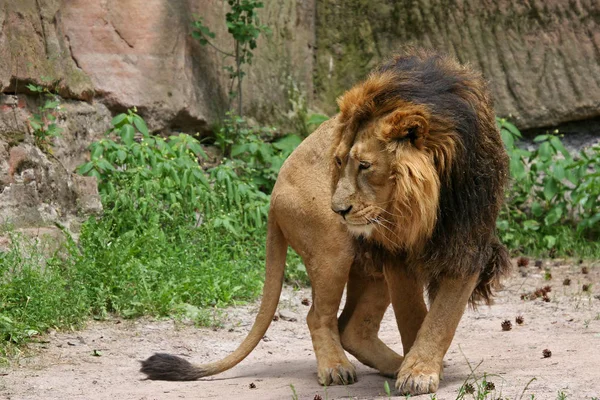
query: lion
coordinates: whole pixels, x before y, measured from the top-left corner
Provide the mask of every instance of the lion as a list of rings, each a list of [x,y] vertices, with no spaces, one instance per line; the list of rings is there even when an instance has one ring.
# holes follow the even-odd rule
[[[141,370],[149,379],[192,380],[226,371],[242,361],[259,343],[274,317],[281,292],[288,244],[303,258],[311,282],[312,304],[307,319],[317,361],[318,382],[323,385],[356,383],[356,371],[344,351],[386,376],[395,377],[399,393],[413,395],[436,392],[442,373],[442,361],[466,307],[481,300],[489,304],[500,277],[508,271],[510,265],[505,247],[498,241],[495,226],[507,182],[508,160],[495,121],[494,112],[486,84],[480,74],[448,57],[424,50],[409,49],[380,66],[337,100],[341,111],[304,140],[283,165],[272,194],[268,222],[265,284],[260,310],[248,335],[235,351],[220,361],[196,366],[176,356],[158,353],[143,361]],[[404,356],[397,354],[378,338],[379,325],[390,302],[396,315]],[[346,303],[338,319],[338,311],[346,284]],[[426,307],[425,290],[431,307]]]

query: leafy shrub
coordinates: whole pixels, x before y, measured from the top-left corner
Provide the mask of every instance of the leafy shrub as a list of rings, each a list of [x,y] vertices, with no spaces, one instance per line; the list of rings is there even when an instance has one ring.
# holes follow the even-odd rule
[[[224,164],[237,171],[239,176],[247,177],[254,186],[265,192],[270,193],[275,183],[279,170],[286,159],[302,140],[299,136],[291,134],[274,140],[275,129],[271,128],[251,128],[245,119],[229,113],[222,125],[216,132],[215,143],[226,157]]]
[[[511,183],[507,200],[497,224],[504,242],[512,249],[524,251],[538,251],[542,249],[554,252],[558,251],[564,254],[572,253],[574,242],[584,242],[586,237],[595,237],[599,232],[595,224],[600,218],[600,210],[597,205],[600,194],[599,171],[600,149],[598,145],[580,152],[574,157],[565,149],[559,137],[553,134],[539,135],[533,139],[537,147],[530,151],[516,145],[522,138],[521,134],[515,126],[504,119],[498,119],[502,137],[510,158]]]
[[[95,176],[99,179],[99,189],[106,212],[103,218],[112,220],[114,231],[119,234],[132,230],[143,229],[147,224],[164,226],[181,224],[190,225],[205,223],[214,229],[226,229],[237,235],[241,233],[239,226],[249,231],[264,227],[268,208],[268,196],[252,185],[252,176],[238,176],[241,166],[228,161],[208,171],[208,176],[198,164],[198,159],[206,156],[198,141],[189,135],[183,134],[172,136],[167,140],[150,134],[143,119],[131,110],[126,114],[119,114],[112,121],[113,127],[105,138],[91,145],[91,160],[77,169],[81,174]],[[242,227],[236,220],[243,221]]]

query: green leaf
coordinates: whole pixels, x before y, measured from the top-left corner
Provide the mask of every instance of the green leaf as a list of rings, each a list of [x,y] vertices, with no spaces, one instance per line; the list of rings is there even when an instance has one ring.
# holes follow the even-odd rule
[[[102,155],[104,150],[103,146],[99,144],[95,144],[92,150],[91,157],[93,159],[97,159]]]
[[[546,216],[543,221],[548,225],[552,225],[558,222],[560,219],[562,215],[562,208],[560,207],[555,207],[550,210],[550,211]]]
[[[208,159],[208,156],[200,144],[199,144],[194,141],[189,144],[189,148],[198,156],[198,155],[202,157],[204,160]]]
[[[502,130],[501,133],[501,137],[507,150],[511,150],[515,147],[513,135],[508,131],[506,130]]]
[[[149,136],[149,132],[147,126],[145,122],[140,116],[134,114],[133,118],[133,122],[135,126],[138,130],[141,133],[145,136]]]
[[[60,102],[58,101],[48,101],[44,104],[43,108],[46,109],[53,109],[59,106],[60,104]]]
[[[535,143],[546,141],[548,139],[548,135],[539,135],[535,137],[534,140]]]
[[[542,160],[542,161],[546,161],[552,157],[552,148],[549,142],[544,142],[539,146],[538,153],[539,155]]]
[[[101,181],[101,175],[96,169],[92,169],[89,173],[89,176],[93,176],[97,178],[98,181]]]
[[[129,124],[124,124],[121,128],[120,133],[123,141],[126,145],[131,146],[134,142],[135,131],[133,127]]]
[[[125,161],[125,160],[127,157],[127,153],[123,150],[118,150],[117,153],[117,159],[121,162]]]
[[[562,153],[565,158],[565,159],[569,160],[571,159],[571,155],[570,154],[563,145],[559,138],[555,136],[551,136],[550,138],[550,142],[556,151]]]
[[[120,128],[124,122],[127,118],[127,114],[123,113],[119,114],[112,119],[111,124],[116,128]]]
[[[554,165],[553,170],[553,174],[556,179],[560,181],[563,181],[561,180],[565,179],[566,175],[565,169],[562,163],[558,162],[558,163]]]
[[[387,380],[385,381],[384,382],[384,390],[386,394],[388,397],[391,396],[391,392],[389,384]]]
[[[49,124],[47,129],[47,133],[49,136],[58,137],[59,137],[62,131],[62,128],[58,127],[56,124],[52,123],[53,124]]]
[[[537,221],[533,220],[527,220],[523,222],[523,228],[527,231],[537,231],[539,228],[539,224]]]
[[[532,212],[534,216],[539,217],[543,214],[543,209],[539,202],[538,203],[537,201],[532,203],[531,208]]]
[[[297,147],[299,146],[303,139],[297,135],[291,134],[285,136],[273,143],[273,147],[284,152],[286,156],[290,153]]]
[[[502,127],[510,132],[511,134],[520,139],[522,138],[522,134],[521,133],[516,126],[511,123],[507,121],[504,121],[502,125]]]
[[[544,196],[548,201],[552,200],[554,197],[558,192],[558,186],[556,180],[550,177],[546,177],[543,190]]]
[[[249,148],[247,143],[242,143],[244,144],[240,144],[232,146],[231,153],[231,157],[235,157],[246,152],[248,149]]]
[[[496,227],[501,231],[505,231],[508,230],[509,226],[509,224],[507,220],[502,220],[498,219],[496,223]]]
[[[39,93],[43,92],[43,88],[39,86],[31,84],[26,85],[26,86],[30,91]]]
[[[29,122],[31,126],[34,131],[41,131],[42,129],[42,125],[37,122],[33,119],[30,119]]]
[[[550,249],[554,247],[556,243],[557,240],[555,236],[547,235],[545,236],[544,237],[544,241],[546,245],[547,248]]]
[[[523,179],[526,175],[525,165],[520,158],[521,157],[512,157],[510,160],[510,168],[511,174],[514,178],[519,179]]]
[[[94,166],[94,164],[90,161],[78,167],[78,173],[82,175],[87,175]]]

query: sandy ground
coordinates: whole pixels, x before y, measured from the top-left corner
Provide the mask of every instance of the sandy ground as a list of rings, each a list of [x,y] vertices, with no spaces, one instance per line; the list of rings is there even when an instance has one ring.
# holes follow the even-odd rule
[[[296,292],[286,287],[279,308],[295,312],[300,318],[295,322],[281,320],[273,322],[265,338],[248,358],[235,368],[218,376],[194,382],[164,382],[143,380],[138,361],[159,350],[181,355],[197,363],[215,360],[228,354],[241,342],[254,318],[257,304],[224,310],[225,322],[220,329],[198,328],[169,320],[115,320],[90,323],[84,331],[52,333],[44,337],[11,366],[0,370],[0,399],[291,399],[293,385],[299,399],[334,398],[370,398],[385,397],[384,386],[385,378],[351,358],[358,368],[359,381],[351,386],[323,388],[316,383],[316,364],[308,330],[304,319],[309,308],[300,302],[311,295],[307,288]],[[523,399],[556,399],[560,390],[570,399],[600,398],[600,264],[547,260],[543,267],[549,267],[553,276],[551,280],[544,280],[544,270],[536,268],[533,261],[523,271],[527,276],[518,271],[507,281],[494,306],[466,311],[445,361],[445,375],[436,399],[455,399],[459,388],[474,368],[477,378],[486,373],[496,388],[495,397],[518,399],[532,377]],[[398,352],[402,350],[393,315],[389,310],[381,327],[381,338]],[[550,284],[549,303],[539,299],[522,300],[520,295]],[[504,332],[500,326],[504,319],[512,320],[512,329]],[[543,349],[552,350],[551,358],[543,358]],[[514,321],[519,314],[525,322],[520,326]],[[584,284],[593,284],[589,293],[582,290]],[[566,276],[571,278],[570,286],[562,285]],[[582,266],[588,266],[589,274],[581,273]],[[417,398],[431,399],[429,395]]]

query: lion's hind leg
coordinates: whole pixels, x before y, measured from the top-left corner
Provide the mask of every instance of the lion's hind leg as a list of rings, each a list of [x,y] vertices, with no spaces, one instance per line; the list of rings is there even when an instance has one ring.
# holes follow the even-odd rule
[[[325,385],[351,384],[357,381],[355,368],[348,359],[341,344],[338,327],[337,315],[343,292],[352,260],[350,252],[343,256],[345,250],[335,251],[335,247],[331,252],[337,256],[318,256],[305,259],[308,274],[311,282],[313,295],[313,303],[307,317],[308,324],[317,361],[318,380],[320,384]]]
[[[382,276],[375,276],[362,272],[362,266],[355,264],[352,268],[348,281],[346,302],[342,313],[339,319],[339,328],[343,347],[365,365],[378,369],[383,376],[394,377],[399,369],[403,358],[382,342],[378,336],[381,321],[386,310],[390,303],[390,300],[385,281]]]

